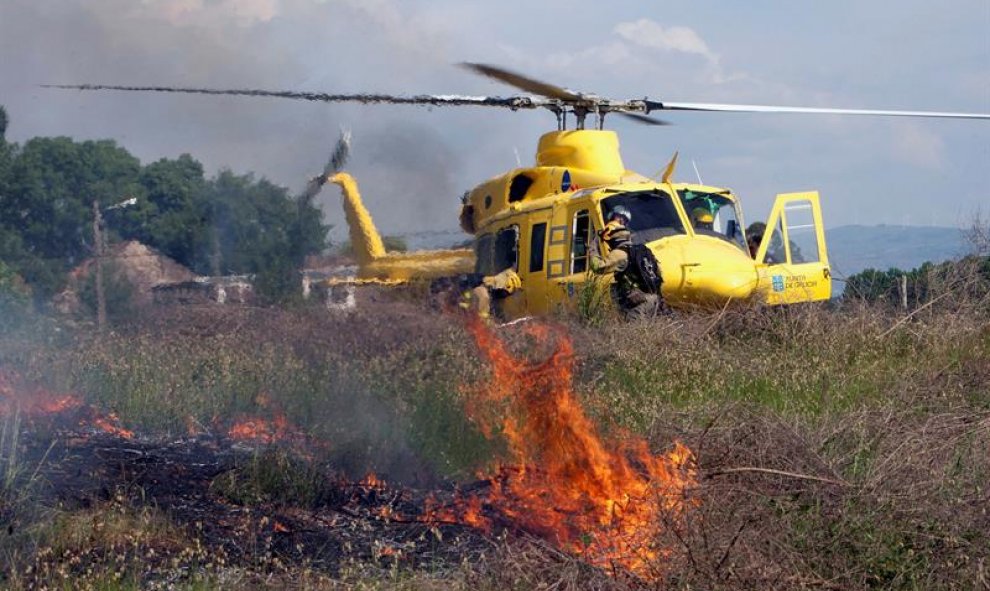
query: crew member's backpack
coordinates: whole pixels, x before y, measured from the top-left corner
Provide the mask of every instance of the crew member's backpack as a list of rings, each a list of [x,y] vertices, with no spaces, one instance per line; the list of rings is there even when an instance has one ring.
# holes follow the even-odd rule
[[[637,287],[647,293],[659,294],[663,280],[659,263],[654,254],[646,245],[633,243],[626,247],[629,258],[625,273],[628,273],[630,278]]]

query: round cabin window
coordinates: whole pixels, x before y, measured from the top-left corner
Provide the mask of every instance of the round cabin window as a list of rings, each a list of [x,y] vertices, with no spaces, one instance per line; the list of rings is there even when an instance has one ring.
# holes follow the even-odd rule
[[[485,197],[485,207],[486,209],[490,208],[492,202],[492,198],[490,194]]]

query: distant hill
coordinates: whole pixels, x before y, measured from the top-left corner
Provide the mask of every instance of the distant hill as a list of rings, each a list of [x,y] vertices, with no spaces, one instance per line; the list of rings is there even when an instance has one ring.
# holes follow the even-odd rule
[[[884,270],[891,268],[910,270],[927,261],[939,262],[959,257],[967,253],[969,248],[964,231],[958,228],[914,226],[892,226],[888,225],[872,226],[848,225],[826,230],[829,259],[836,277],[847,277],[869,268]],[[841,290],[842,283],[837,281],[836,290]]]

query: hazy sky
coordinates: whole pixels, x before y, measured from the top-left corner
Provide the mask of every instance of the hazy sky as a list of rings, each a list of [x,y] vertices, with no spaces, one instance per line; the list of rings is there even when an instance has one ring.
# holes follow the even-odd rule
[[[516,91],[455,67],[462,60],[493,63],[572,88],[620,98],[864,108],[990,112],[990,0],[958,0],[939,6],[930,1],[777,1],[666,3],[637,0],[501,2],[361,0],[0,0],[0,99],[11,119],[8,137],[19,142],[34,136],[68,135],[78,139],[113,138],[145,162],[190,152],[214,172],[221,167],[256,172],[297,191],[322,167],[342,125],[354,131],[354,151],[350,167],[376,220],[385,232],[455,228],[460,193],[479,182],[532,157],[538,136],[555,125],[552,114],[481,109],[326,105],[271,99],[56,91],[37,88],[40,83],[147,84],[359,92],[513,95]],[[743,198],[747,222],[763,219],[776,192],[819,189],[827,226],[855,223],[966,225],[974,212],[990,213],[990,121],[871,119],[828,116],[664,113],[675,126],[654,129],[612,118],[610,127],[619,131],[626,167],[653,176],[677,149],[681,151],[680,179],[694,180],[693,160],[706,184],[731,187]],[[330,222],[343,221],[335,188],[322,194]]]

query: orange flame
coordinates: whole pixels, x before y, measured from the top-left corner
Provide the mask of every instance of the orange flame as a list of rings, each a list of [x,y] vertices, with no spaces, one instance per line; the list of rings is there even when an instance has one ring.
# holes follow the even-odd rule
[[[479,390],[467,411],[485,433],[493,432],[492,407],[512,456],[513,468],[503,467],[491,479],[485,499],[470,495],[445,508],[427,508],[427,517],[454,521],[489,530],[494,521],[484,513],[485,506],[523,529],[547,539],[599,566],[624,568],[646,579],[657,573],[657,559],[669,553],[656,542],[665,522],[678,518],[692,504],[684,495],[696,482],[692,451],[678,442],[667,455],[653,455],[643,440],[607,447],[580,406],[571,388],[573,347],[568,339],[558,334],[556,350],[545,360],[534,363],[513,355],[488,327],[472,318],[468,328],[492,367],[493,378]],[[534,325],[526,330],[539,342],[547,342],[552,333],[546,326]]]
[[[366,475],[358,484],[364,487],[375,489],[384,489],[386,486],[386,482],[380,478],[373,472],[368,472]]]
[[[104,415],[89,405],[85,404],[80,397],[69,394],[55,394],[41,387],[27,384],[16,373],[0,370],[0,415],[7,415],[17,412],[33,419],[60,420],[64,421],[69,417],[81,427],[91,427],[119,437],[130,439],[134,437],[134,432],[120,426],[119,417],[114,412]]]
[[[262,443],[269,444],[286,438],[290,430],[287,418],[279,413],[270,420],[258,417],[252,417],[244,418],[234,424],[228,431],[228,436],[232,439],[239,441]]]
[[[386,558],[401,559],[403,555],[402,549],[386,544],[376,545],[373,551],[376,558]]]
[[[76,397],[71,395],[62,395],[49,400],[40,400],[35,404],[35,408],[41,413],[46,414],[51,414],[63,412],[80,407],[83,402]]]
[[[105,417],[97,416],[93,422],[93,426],[107,433],[126,439],[132,439],[134,436],[134,432],[119,426],[119,419],[115,413],[111,413]]]
[[[7,415],[16,411],[32,417],[60,413],[77,409],[83,406],[82,400],[75,396],[66,394],[62,395],[54,394],[43,388],[35,386],[28,386],[17,374],[0,369],[0,414]]]
[[[255,404],[272,418],[268,419],[258,416],[241,415],[227,430],[227,436],[233,440],[252,445],[271,445],[276,444],[287,447],[298,456],[312,460],[313,449],[327,449],[330,443],[311,438],[302,430],[290,421],[280,407],[267,392],[261,392],[254,399]],[[214,417],[214,425],[218,425],[219,419]]]

